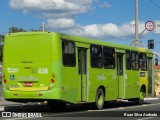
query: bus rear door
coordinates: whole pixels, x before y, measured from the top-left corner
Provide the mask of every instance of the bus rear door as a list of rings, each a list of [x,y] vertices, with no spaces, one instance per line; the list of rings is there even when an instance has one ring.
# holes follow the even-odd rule
[[[125,60],[124,59],[125,57],[124,56],[125,50],[121,49],[115,49],[116,51],[116,57],[117,61],[116,59],[117,63],[117,82],[118,90],[118,94],[117,98],[120,99],[124,99],[125,97],[125,69],[124,65],[125,67],[124,62]]]
[[[78,50],[78,74],[79,78],[78,81],[79,79],[78,84],[79,82],[78,86],[78,90],[79,92],[78,97],[78,101],[83,101],[84,103],[87,99],[87,50],[88,49],[84,48],[79,47]]]
[[[153,88],[154,84],[153,71],[153,63],[152,59],[154,59],[152,57],[148,57],[148,94],[149,96],[153,96],[154,92],[154,86]]]
[[[117,57],[117,70],[118,84],[118,98],[123,98],[124,94],[124,67],[122,66],[124,66],[123,62],[124,60],[123,59],[124,55],[123,54],[119,54],[118,52]]]

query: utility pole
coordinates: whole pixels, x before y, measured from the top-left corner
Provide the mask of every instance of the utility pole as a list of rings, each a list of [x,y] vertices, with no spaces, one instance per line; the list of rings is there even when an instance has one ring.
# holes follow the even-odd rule
[[[45,29],[45,24],[43,20],[42,25],[42,30],[44,33]]]
[[[138,0],[135,0],[135,47],[138,47],[139,42],[138,38],[139,40],[138,35]]]

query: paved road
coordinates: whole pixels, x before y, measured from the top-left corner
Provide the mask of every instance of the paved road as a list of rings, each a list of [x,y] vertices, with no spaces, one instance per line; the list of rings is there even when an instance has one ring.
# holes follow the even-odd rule
[[[144,105],[140,106],[136,105],[132,102],[124,102],[112,103],[106,104],[104,109],[102,110],[94,110],[89,108],[91,107],[85,107],[88,105],[76,106],[69,106],[65,109],[61,111],[54,111],[45,105],[39,104],[15,104],[5,105],[3,111],[8,112],[14,112],[27,113],[25,112],[34,113],[32,112],[41,113],[43,117],[41,118],[36,118],[33,120],[48,119],[53,119],[60,120],[64,119],[67,120],[71,120],[76,118],[76,120],[86,119],[87,120],[95,120],[99,119],[99,120],[103,119],[107,117],[107,119],[115,119],[119,120],[120,118],[120,117],[127,120],[137,119],[137,120],[148,119],[152,120],[159,119],[153,116],[147,116],[141,117],[140,115],[151,113],[151,114],[155,114],[159,115],[160,111],[160,99],[158,98],[154,99],[151,99],[147,100],[146,99]],[[125,113],[128,115],[138,115],[135,117],[123,117]],[[28,119],[30,118],[25,118]]]

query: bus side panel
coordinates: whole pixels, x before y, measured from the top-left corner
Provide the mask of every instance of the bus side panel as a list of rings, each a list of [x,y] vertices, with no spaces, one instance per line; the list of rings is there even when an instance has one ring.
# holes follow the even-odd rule
[[[105,69],[91,68],[90,67],[89,82],[89,97],[88,101],[91,102],[95,102],[96,93],[99,87],[102,86],[105,88],[105,97],[106,101],[113,100],[115,100],[117,98],[118,94],[117,83],[116,71],[115,69],[111,70],[113,69],[107,69],[109,70]]]
[[[72,103],[77,103],[78,85],[78,70],[77,63],[75,62],[75,65],[66,65],[66,62],[71,60],[70,58],[68,61],[68,59],[64,59],[65,60],[66,60],[66,61],[63,61],[63,60],[64,55],[63,57],[62,55],[63,53],[62,46],[65,52],[65,44],[64,46],[61,44],[66,43],[70,44],[68,43],[72,41],[65,40],[61,40],[60,46],[61,50],[61,52],[59,53],[61,56],[61,60],[62,60],[61,64],[62,68],[61,81],[61,86],[62,92],[61,97],[63,101],[66,101]],[[73,46],[69,46],[66,48],[70,50],[69,51],[72,49],[74,49],[75,58],[75,60],[76,61],[77,56],[76,51],[75,42],[72,42],[72,45],[74,44],[74,48],[72,48]],[[73,57],[72,60],[73,59],[74,59]],[[72,61],[73,62],[74,60]]]
[[[106,76],[107,80],[106,89],[106,95],[105,93],[106,97],[106,101],[113,100],[114,100],[118,98],[118,85],[117,74],[117,70],[115,69],[107,69],[105,70],[107,75]]]
[[[57,34],[53,34],[52,37],[52,56],[51,54],[52,58],[51,75],[51,81],[54,80],[54,83],[52,84],[50,84],[50,88],[53,89],[51,94],[47,97],[50,98],[50,96],[54,96],[54,94],[56,94],[54,90],[55,89],[59,90],[56,92],[60,93],[56,95],[58,96],[56,96],[51,99],[57,99],[61,100],[62,96],[61,97],[62,91],[62,56],[61,43],[60,36]]]
[[[140,90],[142,86],[144,86],[146,91],[144,92],[146,92],[146,96],[148,96],[148,71],[140,71],[140,88],[139,88]]]
[[[125,88],[126,86],[125,93],[125,97],[126,99],[131,98],[138,98],[139,96],[140,89],[139,88],[139,83],[140,85],[139,80],[140,77],[139,76],[139,71],[137,70],[126,70],[127,80],[126,78],[126,83]]]
[[[67,101],[72,103],[76,103],[77,101],[77,97],[78,91],[77,87],[78,89],[78,81],[77,83],[78,79],[77,72],[77,67],[62,67],[62,72],[63,70],[62,75],[62,100]]]

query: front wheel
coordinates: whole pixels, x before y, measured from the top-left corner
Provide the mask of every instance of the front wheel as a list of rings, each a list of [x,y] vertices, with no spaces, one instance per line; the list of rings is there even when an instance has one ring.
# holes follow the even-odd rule
[[[141,89],[139,97],[136,101],[136,104],[140,105],[144,105],[143,104],[145,93],[143,89]]]
[[[104,101],[105,97],[104,99],[104,93],[102,89],[98,89],[97,93],[96,94],[96,101],[95,99],[96,103],[96,108],[100,110],[101,109],[102,109],[104,105]]]

